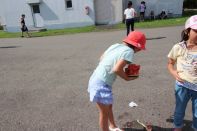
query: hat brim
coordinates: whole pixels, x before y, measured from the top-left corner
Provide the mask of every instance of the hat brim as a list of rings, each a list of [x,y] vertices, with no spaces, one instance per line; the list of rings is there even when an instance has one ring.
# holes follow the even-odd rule
[[[140,47],[136,46],[139,44],[126,38],[122,40],[124,41],[122,42],[125,42],[134,46],[139,49],[143,50],[147,49],[144,47]]]
[[[194,29],[196,30],[197,28],[197,24],[195,25],[193,25],[189,28]]]

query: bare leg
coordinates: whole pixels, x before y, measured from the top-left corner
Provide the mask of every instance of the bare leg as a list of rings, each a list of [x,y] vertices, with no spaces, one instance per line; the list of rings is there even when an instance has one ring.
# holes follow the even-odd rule
[[[31,36],[27,30],[26,34],[27,32],[28,37],[32,37]]]
[[[21,37],[25,37],[23,35],[23,31],[22,30]]]
[[[115,124],[114,118],[113,114],[112,105],[110,105],[109,110],[109,126],[112,128],[116,128],[117,126]]]
[[[140,13],[140,21],[142,21],[142,15]]]
[[[108,122],[110,106],[109,105],[105,105],[100,103],[97,103],[97,106],[99,110],[99,123],[100,127],[102,130],[103,131],[109,131]]]

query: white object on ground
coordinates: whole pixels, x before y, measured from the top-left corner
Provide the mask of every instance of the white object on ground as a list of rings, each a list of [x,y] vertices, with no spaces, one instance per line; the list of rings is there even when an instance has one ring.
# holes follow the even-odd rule
[[[129,103],[129,106],[132,107],[137,107],[138,105],[134,102],[133,101]]]

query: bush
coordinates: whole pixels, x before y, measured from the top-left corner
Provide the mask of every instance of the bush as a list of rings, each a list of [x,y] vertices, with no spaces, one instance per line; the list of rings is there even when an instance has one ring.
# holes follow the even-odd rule
[[[183,7],[186,8],[195,9],[197,6],[197,0],[184,0]]]
[[[0,30],[3,30],[3,26],[0,25]]]
[[[183,14],[183,16],[188,16],[186,17],[190,16],[195,15],[197,14],[197,10],[194,10],[184,9]]]

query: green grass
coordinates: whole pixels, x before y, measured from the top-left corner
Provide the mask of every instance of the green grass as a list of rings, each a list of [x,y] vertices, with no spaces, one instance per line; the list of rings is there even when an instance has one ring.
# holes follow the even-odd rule
[[[37,32],[33,33],[33,36],[39,36],[37,37],[48,36],[59,35],[68,34],[81,33],[86,32],[90,32],[95,30],[96,28],[96,26],[88,26],[86,27],[71,28],[62,29],[50,30],[49,30],[41,32]]]
[[[135,28],[155,28],[160,27],[175,26],[184,25],[185,22],[188,17],[182,17],[178,18],[165,19],[161,20],[155,20],[151,21],[149,20],[142,22],[136,22],[135,24]],[[122,24],[118,24],[117,23],[116,28],[123,28],[121,29],[125,28],[125,24],[120,23]]]
[[[77,33],[90,32],[96,30],[96,26],[88,26],[86,27],[70,28],[63,29],[49,30],[41,32],[31,32],[29,33],[33,36],[31,37],[36,37],[51,36],[57,35],[72,34]],[[0,38],[11,38],[20,37],[21,35],[21,33],[20,32],[16,33],[13,33],[5,32],[1,30],[0,33]],[[26,35],[25,33],[24,35]]]
[[[197,9],[184,9],[183,14],[183,16],[189,16],[196,15],[197,13]]]
[[[13,33],[5,32],[2,30],[0,30],[0,38],[11,38],[20,37],[21,33]]]
[[[107,31],[121,29],[126,29],[125,24],[122,23],[111,26],[106,26],[102,27],[94,26],[81,27],[75,28],[67,28],[63,29],[49,30],[41,32],[31,32],[31,35],[34,37],[53,36],[57,35],[72,34],[77,33],[90,32],[103,31]],[[135,28],[152,28],[161,27],[172,26],[183,25],[187,17],[180,17],[182,18],[177,18],[161,20],[148,21],[140,22],[136,22],[135,24]],[[16,33],[11,33],[0,30],[0,38],[14,38],[22,36],[20,32]]]
[[[90,26],[84,27],[70,28],[51,30],[49,30],[41,32],[33,32],[31,33],[33,37],[37,37],[50,36],[59,35],[70,34],[87,32],[104,31],[108,31],[122,29],[126,29],[125,24],[121,23],[111,26]],[[184,25],[185,22],[188,17],[192,15],[197,14],[197,11],[191,10],[193,11],[189,10],[188,11],[184,11],[183,16],[184,17],[166,19],[162,20],[157,20],[151,21],[147,20],[143,22],[136,22],[135,24],[135,28],[155,28],[160,27],[175,26]],[[21,33],[13,33],[5,32],[1,30],[0,31],[0,38],[13,38],[20,37],[21,35]]]

